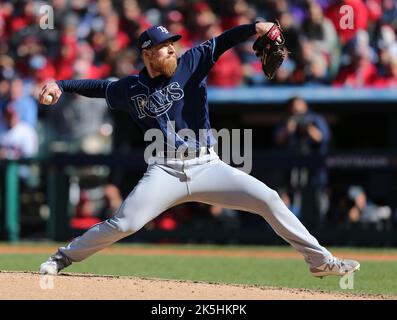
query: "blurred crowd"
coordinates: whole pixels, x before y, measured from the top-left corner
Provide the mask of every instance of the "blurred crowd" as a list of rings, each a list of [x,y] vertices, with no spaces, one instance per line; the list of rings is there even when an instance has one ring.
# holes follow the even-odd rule
[[[270,21],[278,20],[285,34],[287,47],[291,53],[271,84],[293,84],[312,85],[319,84],[346,85],[355,87],[368,86],[386,87],[397,85],[397,2],[393,0],[238,0],[151,0],[146,1],[128,0],[64,0],[40,1],[17,0],[0,2],[0,63],[1,79],[11,79],[18,76],[31,85],[34,93],[45,80],[54,79],[121,77],[138,72],[142,65],[137,48],[137,38],[142,31],[154,24],[161,24],[184,37],[177,44],[180,53],[234,26],[254,21],[256,17],[263,17]],[[208,84],[216,86],[262,85],[266,82],[261,71],[261,66],[251,50],[253,39],[225,52],[208,77]],[[43,13],[40,9],[45,4],[51,5],[54,13],[54,29],[41,29]],[[2,83],[0,95],[6,91],[6,84]],[[352,9],[342,9],[346,4]]]
[[[172,32],[184,36],[176,44],[179,54],[194,46],[235,26],[254,21],[258,17],[280,22],[290,54],[273,79],[269,81],[264,77],[259,60],[251,50],[255,37],[233,48],[222,55],[208,76],[208,85],[223,87],[249,86],[300,85],[308,86],[325,85],[358,87],[369,86],[383,88],[397,87],[397,1],[393,0],[163,0],[140,1],[136,0],[54,0],[48,1],[10,0],[0,2],[0,135],[12,129],[6,118],[17,111],[19,122],[27,124],[38,130],[37,95],[44,82],[50,79],[101,78],[115,79],[139,72],[143,65],[137,47],[137,40],[140,33],[152,25],[163,24]],[[47,121],[43,130],[52,137],[52,141],[65,141],[70,149],[88,152],[102,152],[112,133],[111,119],[105,101],[70,95],[61,99],[56,109],[46,114]],[[23,151],[19,125],[12,134],[19,154],[29,155],[36,150]],[[91,112],[90,104],[96,104],[95,112]],[[33,133],[28,132],[32,140],[37,140]],[[1,151],[0,156],[4,157],[5,151]]]

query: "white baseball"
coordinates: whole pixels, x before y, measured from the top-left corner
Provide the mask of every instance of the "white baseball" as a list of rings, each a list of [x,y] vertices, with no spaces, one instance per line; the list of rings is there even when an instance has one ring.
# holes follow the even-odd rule
[[[51,95],[47,95],[44,100],[44,104],[46,105],[50,105],[53,101],[53,95],[49,94]]]

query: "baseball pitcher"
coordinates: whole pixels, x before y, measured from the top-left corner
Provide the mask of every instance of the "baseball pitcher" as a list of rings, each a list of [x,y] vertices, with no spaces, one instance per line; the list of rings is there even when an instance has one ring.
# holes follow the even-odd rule
[[[255,213],[263,217],[279,235],[303,255],[313,276],[342,275],[359,270],[360,264],[356,261],[338,259],[319,243],[285,205],[276,192],[260,181],[221,161],[213,149],[215,140],[211,132],[208,108],[206,78],[210,70],[225,51],[255,35],[259,37],[252,48],[261,60],[264,74],[271,79],[286,56],[282,32],[277,24],[258,20],[254,23],[238,26],[185,52],[182,56],[178,57],[173,44],[180,39],[181,35],[173,35],[163,26],[153,26],[139,36],[139,49],[145,66],[138,75],[132,75],[116,81],[100,80],[64,80],[46,83],[39,96],[40,103],[55,104],[64,92],[79,94],[88,97],[105,98],[110,108],[126,111],[143,131],[156,128],[162,133],[166,151],[153,156],[144,175],[122,204],[113,217],[94,226],[67,245],[61,248],[40,266],[40,274],[55,274],[72,263],[81,261],[123,238],[136,232],[167,209],[184,202],[196,201]],[[183,129],[190,129],[196,135],[187,139],[177,134]],[[180,152],[181,146],[191,152]],[[205,138],[199,137],[205,132]],[[46,100],[49,95],[53,98]]]

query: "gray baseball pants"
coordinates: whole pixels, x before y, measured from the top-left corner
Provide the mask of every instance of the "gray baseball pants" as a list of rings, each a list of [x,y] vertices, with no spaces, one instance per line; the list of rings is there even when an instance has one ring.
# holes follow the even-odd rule
[[[58,248],[61,252],[73,261],[80,261],[107,247],[121,239],[138,231],[147,223],[168,209],[178,204],[193,201],[256,213],[263,217],[271,226],[277,234],[289,243],[302,254],[306,262],[312,267],[316,267],[326,262],[332,255],[328,250],[321,246],[296,217],[285,205],[277,193],[255,178],[221,161],[215,152],[211,149],[212,153],[189,160],[155,158],[150,159],[155,163],[149,165],[144,175],[122,204],[113,217],[92,227],[81,236],[76,238],[65,247]]]

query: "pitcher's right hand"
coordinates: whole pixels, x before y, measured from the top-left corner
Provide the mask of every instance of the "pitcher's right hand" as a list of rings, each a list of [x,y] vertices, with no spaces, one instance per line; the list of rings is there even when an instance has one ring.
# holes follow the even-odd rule
[[[48,81],[43,87],[40,93],[39,94],[38,101],[39,99],[40,104],[49,104],[45,102],[47,95],[52,95],[53,99],[50,105],[57,103],[59,99],[62,94],[62,91],[58,85],[55,81]]]

